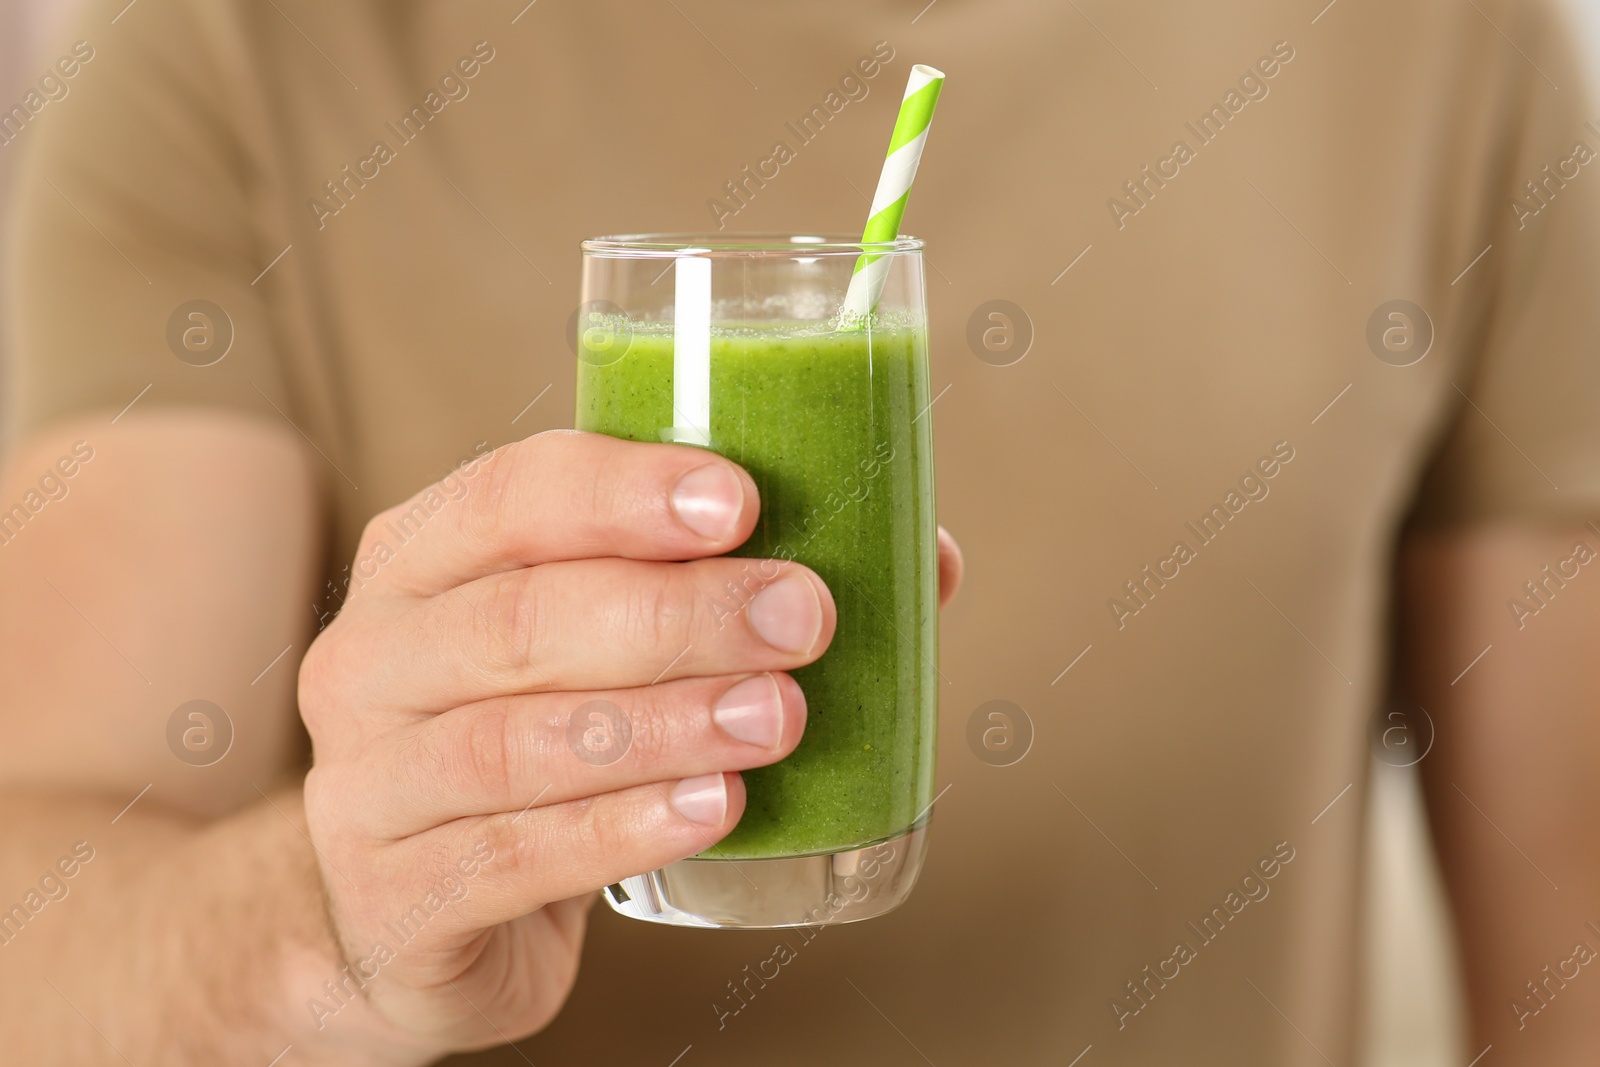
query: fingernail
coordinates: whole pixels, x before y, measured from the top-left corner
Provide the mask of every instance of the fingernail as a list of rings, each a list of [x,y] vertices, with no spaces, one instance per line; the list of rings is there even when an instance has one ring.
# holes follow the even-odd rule
[[[720,772],[681,780],[673,789],[670,795],[670,802],[677,811],[690,821],[705,825],[716,825],[721,823],[725,816],[727,808],[727,792],[725,778]]]
[[[751,602],[748,609],[751,625],[763,640],[779,650],[796,653],[807,652],[814,646],[821,630],[823,619],[822,605],[810,581],[802,575],[792,575],[767,586]]]
[[[726,732],[738,740],[764,748],[771,748],[777,744],[782,732],[782,699],[775,679],[768,673],[743,680],[725,692],[713,708],[713,720]]]
[[[724,464],[714,463],[691,470],[680,479],[671,496],[672,508],[681,522],[700,536],[713,540],[724,540],[733,532],[742,511],[744,487],[736,473]]]

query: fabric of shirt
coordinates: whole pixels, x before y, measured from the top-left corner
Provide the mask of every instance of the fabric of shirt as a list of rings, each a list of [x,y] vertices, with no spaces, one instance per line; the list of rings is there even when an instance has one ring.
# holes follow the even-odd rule
[[[911,64],[931,63],[949,75],[904,223],[926,241],[940,517],[966,547],[968,584],[942,618],[938,800],[925,873],[907,905],[879,920],[816,932],[711,932],[642,925],[596,909],[576,991],[545,1033],[458,1063],[896,1064],[1350,1064],[1356,1056],[1363,801],[1372,719],[1388,687],[1392,549],[1405,523],[1578,522],[1600,505],[1600,300],[1600,115],[1553,4],[1502,0],[1355,3],[827,0],[810,3],[344,0],[94,0],[75,31],[95,56],[24,131],[10,260],[8,430],[14,441],[82,413],[203,406],[293,427],[321,457],[329,573],[336,585],[365,521],[489,445],[571,424],[580,239],[602,233],[859,231]],[[969,722],[992,700],[1013,702],[1031,739],[1020,761],[996,767],[969,745]],[[227,355],[205,367],[174,355],[193,300],[220,308]],[[298,591],[313,616],[328,611],[327,587]]]

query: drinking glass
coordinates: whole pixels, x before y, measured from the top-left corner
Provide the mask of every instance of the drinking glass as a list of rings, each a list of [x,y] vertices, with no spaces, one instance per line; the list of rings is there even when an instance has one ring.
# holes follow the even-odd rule
[[[744,466],[759,486],[761,513],[753,536],[733,554],[749,561],[707,609],[718,625],[738,625],[751,598],[793,561],[809,566],[827,583],[837,607],[837,633],[820,661],[792,672],[807,698],[807,728],[797,750],[776,765],[743,772],[748,802],[735,830],[694,857],[623,880],[603,893],[613,910],[635,918],[681,926],[767,928],[843,923],[881,915],[907,899],[922,864],[933,794],[936,717],[937,556],[922,241],[909,237],[877,245],[820,236],[677,234],[596,238],[583,243],[582,303],[573,322],[577,355],[577,428],[629,439],[706,447]],[[881,298],[870,317],[840,315],[852,273],[864,255],[884,274]]]

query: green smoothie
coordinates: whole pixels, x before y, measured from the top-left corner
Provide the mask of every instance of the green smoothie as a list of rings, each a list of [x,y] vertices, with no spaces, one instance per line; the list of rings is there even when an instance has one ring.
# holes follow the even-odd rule
[[[735,555],[761,560],[792,559],[812,568],[827,584],[837,605],[838,625],[831,647],[816,664],[792,672],[808,699],[807,729],[797,750],[777,765],[744,772],[748,800],[741,822],[706,858],[773,858],[853,849],[907,832],[932,801],[936,706],[937,559],[925,329],[840,333],[807,324],[714,329],[711,348],[711,448],[744,466],[761,490],[761,517],[751,538]],[[670,439],[673,425],[673,346],[670,328],[636,326],[624,355],[589,353],[578,363],[577,428],[642,441]],[[728,625],[743,625],[742,609],[776,570],[775,564],[751,562],[742,582],[724,591],[713,610]]]

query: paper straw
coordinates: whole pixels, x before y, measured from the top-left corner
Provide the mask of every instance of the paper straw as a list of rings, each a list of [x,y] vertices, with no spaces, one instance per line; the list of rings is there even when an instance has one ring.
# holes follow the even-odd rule
[[[930,66],[918,64],[912,68],[863,236],[863,244],[885,243],[897,240],[906,203],[926,141],[928,129],[945,79],[944,73]],[[869,314],[879,301],[890,262],[879,254],[867,253],[858,258],[844,303],[845,318],[859,320]]]
[[[675,424],[670,438],[680,443],[710,446],[711,384],[710,375],[711,259],[691,253],[705,250],[688,249],[674,261],[675,278],[673,397]]]

